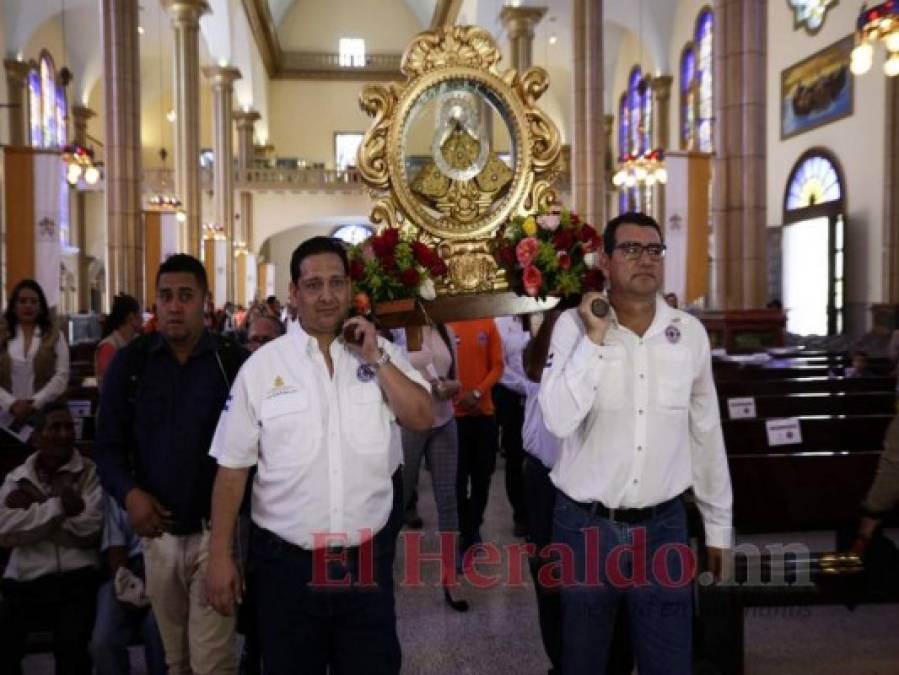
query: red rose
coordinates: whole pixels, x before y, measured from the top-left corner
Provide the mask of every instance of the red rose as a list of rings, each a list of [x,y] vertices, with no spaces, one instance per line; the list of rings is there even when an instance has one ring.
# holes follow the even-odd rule
[[[522,283],[527,294],[533,297],[537,295],[543,283],[542,275],[539,269],[535,266],[529,265],[524,268],[522,275]]]
[[[386,227],[380,236],[392,247],[395,247],[399,242],[399,230],[391,227]]]
[[[401,281],[406,287],[413,288],[417,288],[420,284],[420,276],[418,271],[413,266],[401,272]]]
[[[357,260],[353,260],[350,264],[350,276],[352,280],[357,281],[363,278],[365,266],[361,262]]]
[[[438,277],[443,276],[447,273],[448,269],[444,261],[438,257],[437,259],[429,268],[430,273],[432,277]]]
[[[568,251],[574,243],[574,236],[570,229],[560,229],[553,234],[552,242],[555,248],[560,251]]]
[[[433,251],[425,244],[417,241],[412,243],[413,256],[416,262],[426,267],[433,263]]]
[[[583,291],[598,290],[602,290],[604,279],[604,277],[601,271],[597,269],[589,269],[583,274],[582,281]]]
[[[501,265],[505,267],[514,267],[516,260],[516,256],[514,247],[510,245],[504,245],[499,248],[497,256]]]
[[[569,215],[569,219],[572,224],[576,224],[580,222],[580,221],[579,217],[577,213],[571,212]]]
[[[584,224],[577,230],[577,234],[578,238],[581,242],[589,242],[593,237],[596,233],[594,229],[590,225]]]
[[[562,270],[570,270],[572,263],[571,258],[567,252],[561,251],[557,255],[559,265]]]
[[[381,262],[382,266],[385,270],[392,271],[396,270],[396,261],[395,257],[392,253],[388,253],[381,257]]]

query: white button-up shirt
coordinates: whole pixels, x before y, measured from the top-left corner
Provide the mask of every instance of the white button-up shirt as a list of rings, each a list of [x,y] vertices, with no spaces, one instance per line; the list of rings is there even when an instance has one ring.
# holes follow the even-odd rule
[[[395,418],[375,378],[365,383],[356,374],[361,363],[338,338],[329,348],[335,374],[331,377],[317,341],[296,324],[283,336],[264,345],[241,367],[213,438],[210,454],[224,467],[237,468],[259,465],[252,487],[252,520],[285,540],[309,550],[327,545],[357,545],[383,528],[389,517],[393,499],[392,474],[396,467]],[[380,347],[390,355],[392,363],[411,379],[429,390],[429,386],[394,345],[379,338]],[[345,539],[315,537],[327,534],[347,535]]]
[[[732,493],[706,331],[699,321],[687,313],[670,308],[659,295],[652,324],[642,337],[619,325],[613,311],[602,347],[590,340],[575,309],[563,313],[555,326],[539,398],[547,430],[563,439],[561,455],[550,476],[557,487],[574,500],[585,502],[599,501],[609,508],[641,508],[655,505],[677,496],[692,485],[705,527],[708,546],[730,547],[732,538]]]
[[[498,382],[521,396],[525,396],[527,392],[527,378],[524,372],[523,363],[523,352],[531,338],[530,334],[524,330],[521,317],[517,316],[503,316],[494,319],[502,342],[504,361],[504,371]]]
[[[11,391],[0,388],[0,408],[7,410],[19,399],[25,400],[33,398],[35,408],[40,408],[64,394],[68,385],[70,364],[69,349],[64,337],[60,331],[55,347],[56,363],[54,374],[41,390],[35,392],[33,362],[41,343],[42,331],[36,325],[28,352],[25,351],[25,338],[21,328],[17,328],[15,337],[9,340],[7,347],[11,362]]]

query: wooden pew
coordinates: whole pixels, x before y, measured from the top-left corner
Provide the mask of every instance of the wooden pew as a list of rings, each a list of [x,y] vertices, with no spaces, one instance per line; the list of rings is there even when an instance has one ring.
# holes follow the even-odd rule
[[[876,415],[852,415],[808,416],[799,418],[802,437],[802,445],[786,445],[769,447],[766,420],[758,419],[723,420],[722,424],[728,456],[743,455],[793,454],[797,452],[852,452],[858,450],[881,450],[886,429],[893,416],[888,414]]]
[[[869,377],[855,378],[818,376],[814,377],[783,378],[773,379],[723,379],[715,381],[719,397],[732,397],[776,394],[831,392],[895,392],[897,382],[891,377]]]
[[[893,391],[880,392],[832,392],[773,394],[762,394],[750,396],[719,397],[721,417],[726,420],[731,418],[729,402],[731,398],[745,399],[750,397],[754,401],[756,418],[768,418],[802,416],[833,415],[892,414],[895,410],[895,395]]]

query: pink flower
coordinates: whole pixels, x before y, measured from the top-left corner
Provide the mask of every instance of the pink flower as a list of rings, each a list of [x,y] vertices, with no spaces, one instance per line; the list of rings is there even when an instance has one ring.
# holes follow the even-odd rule
[[[537,295],[543,283],[541,271],[537,267],[529,265],[524,268],[522,275],[522,282],[525,290],[528,295],[533,297]]]
[[[528,267],[536,257],[539,245],[537,239],[533,237],[526,237],[519,242],[516,248],[516,256],[519,263],[522,267]]]
[[[548,231],[553,232],[559,227],[561,220],[561,216],[557,213],[553,214],[546,214],[542,215],[537,218],[538,225],[543,229]]]

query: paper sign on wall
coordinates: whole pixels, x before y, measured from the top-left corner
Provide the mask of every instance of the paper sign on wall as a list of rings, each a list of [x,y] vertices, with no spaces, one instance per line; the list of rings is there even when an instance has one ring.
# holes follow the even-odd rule
[[[73,418],[83,418],[91,416],[91,400],[69,400],[68,405],[69,409]]]
[[[756,403],[753,397],[735,397],[727,399],[729,415],[729,419],[744,419],[757,417]]]
[[[802,438],[799,418],[784,418],[782,419],[772,419],[766,421],[766,427],[769,446],[775,446],[795,444],[802,444]]]

